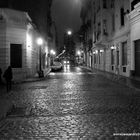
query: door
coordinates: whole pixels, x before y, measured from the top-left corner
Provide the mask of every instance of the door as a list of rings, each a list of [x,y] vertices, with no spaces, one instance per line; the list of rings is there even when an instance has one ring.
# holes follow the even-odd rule
[[[22,44],[10,44],[10,61],[12,68],[21,68],[22,66]]]
[[[140,76],[140,40],[136,40],[135,43],[135,74],[136,76]]]

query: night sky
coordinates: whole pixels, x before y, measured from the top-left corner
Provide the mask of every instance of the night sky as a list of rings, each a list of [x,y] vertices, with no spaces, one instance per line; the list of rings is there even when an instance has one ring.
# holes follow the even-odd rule
[[[74,33],[76,31],[80,28],[80,22],[81,24],[80,18],[80,14],[81,4],[80,0],[54,0],[52,6],[52,17],[53,19],[56,23],[57,28],[59,37],[58,37],[61,42],[63,41],[63,36],[64,32],[68,29],[72,29]]]

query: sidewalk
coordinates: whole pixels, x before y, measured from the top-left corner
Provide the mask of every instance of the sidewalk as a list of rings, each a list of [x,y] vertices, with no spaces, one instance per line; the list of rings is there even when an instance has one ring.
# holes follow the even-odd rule
[[[29,82],[41,81],[45,79],[48,74],[50,73],[51,69],[52,68],[47,68],[49,69],[44,70],[44,77],[40,78],[39,78],[37,74],[35,77],[31,77],[29,78],[16,81],[14,81],[14,84],[22,83]]]
[[[112,73],[107,72],[98,70],[97,69],[93,69],[85,66],[79,66],[82,68],[90,70],[91,72],[95,72],[99,75],[101,75],[113,81],[123,85],[128,86],[128,87],[133,89],[137,91],[140,91],[140,80],[136,79],[138,80],[131,78],[125,77],[120,75],[116,75]]]
[[[2,85],[0,85],[0,121],[4,118],[6,117],[7,113],[11,110],[14,105],[14,103],[10,100],[9,96],[10,96],[11,93],[12,95],[12,91],[9,93],[6,92],[6,88],[4,84]],[[16,81],[12,84],[17,84],[29,82],[34,82],[38,81],[45,80],[46,76],[50,73],[51,69],[50,68],[45,71],[44,72],[44,77],[42,78],[36,77],[38,76],[34,77],[25,79],[18,81]]]

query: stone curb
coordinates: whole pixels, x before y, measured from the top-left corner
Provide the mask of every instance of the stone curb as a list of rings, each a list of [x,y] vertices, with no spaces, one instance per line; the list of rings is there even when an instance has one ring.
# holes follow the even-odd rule
[[[37,77],[26,79],[21,81],[17,81],[13,83],[15,84],[19,84],[24,83],[33,82],[45,80],[49,73],[50,73],[51,69],[49,69],[46,73],[44,77],[41,78]]]

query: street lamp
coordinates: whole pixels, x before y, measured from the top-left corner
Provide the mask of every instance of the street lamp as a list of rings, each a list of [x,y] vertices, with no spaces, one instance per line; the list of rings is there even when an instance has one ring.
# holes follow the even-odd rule
[[[53,50],[50,50],[50,52],[53,56],[54,55],[57,53]]]
[[[68,30],[67,33],[68,35],[72,35],[72,31],[70,30]]]
[[[66,45],[66,49],[65,58],[67,56],[69,58],[73,55],[72,44],[73,46],[72,42],[72,38],[73,40],[72,35],[72,30],[71,29],[67,29],[65,35],[66,35],[65,38],[65,43],[67,43],[63,45]]]
[[[37,40],[37,44],[38,44],[40,49],[39,53],[40,59],[39,57],[40,62],[39,67],[39,77],[43,77],[44,76],[43,73],[41,66],[42,65],[41,62],[42,62],[41,57],[41,47],[43,43],[43,39],[42,38],[38,38]]]
[[[78,50],[77,53],[78,57],[79,56],[81,55],[81,51]]]

